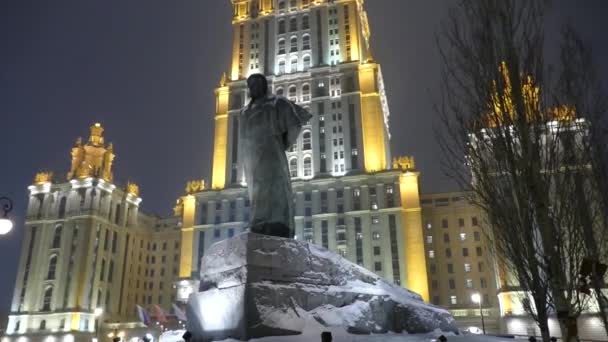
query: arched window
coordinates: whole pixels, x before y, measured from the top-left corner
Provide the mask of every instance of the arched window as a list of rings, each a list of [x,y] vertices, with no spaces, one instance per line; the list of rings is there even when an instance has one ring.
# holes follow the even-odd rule
[[[311,57],[308,55],[307,55],[303,57],[303,70],[306,70],[310,69],[311,65]]]
[[[40,323],[39,328],[39,330],[45,330],[46,328],[46,320],[42,320]]]
[[[304,84],[302,88],[302,100],[305,101],[310,101],[310,88],[309,84]]]
[[[281,19],[278,23],[278,33],[280,34],[284,34],[286,31],[286,24],[285,20]]]
[[[53,291],[53,287],[47,287],[44,292],[43,299],[42,311],[50,311],[51,309],[51,303]]]
[[[19,332],[20,328],[20,321],[17,321],[15,324],[14,332],[17,333]]]
[[[283,60],[279,61],[278,66],[278,74],[280,75],[285,73],[285,62],[286,61]]]
[[[280,10],[284,10],[286,8],[286,4],[285,0],[279,0],[278,3],[278,9]]]
[[[58,213],[58,217],[60,218],[64,218],[65,216],[67,202],[67,198],[66,197],[62,197],[60,201]]]
[[[298,31],[297,30],[297,18],[295,17],[291,17],[289,21],[289,28],[290,32]]]
[[[293,36],[290,39],[290,52],[297,52],[298,50],[298,41],[297,37]]]
[[[293,73],[297,72],[298,70],[298,61],[297,57],[292,59],[291,58],[290,72]]]
[[[295,85],[291,85],[289,88],[288,97],[291,99],[296,97],[297,96],[297,92],[296,87]]]
[[[276,91],[276,95],[279,96],[284,96],[284,89],[282,88],[277,88]]]
[[[305,50],[309,50],[310,48],[310,35],[306,34],[304,35],[303,36],[303,45],[302,49]]]
[[[286,53],[285,46],[285,39],[280,39],[278,42],[278,53],[279,55],[284,54]]]
[[[52,244],[51,248],[60,248],[62,231],[62,225],[58,225],[55,227]]]
[[[290,160],[289,166],[290,172],[290,176],[293,178],[297,177],[298,173],[298,163],[297,158],[294,158]]]
[[[297,8],[297,0],[290,0],[290,9],[294,10],[295,9]]]
[[[304,15],[302,18],[302,29],[305,30],[310,28],[309,20],[309,16],[308,15]]]
[[[115,224],[118,224],[120,220],[121,216],[121,210],[120,203],[118,204],[116,204],[115,217]]]
[[[305,157],[303,162],[304,166],[304,176],[307,177],[312,175],[312,169],[311,158],[312,157],[309,156]]]
[[[56,269],[57,261],[57,255],[52,255],[49,260],[47,275],[46,279],[49,280],[54,280],[55,278]]]
[[[311,138],[311,132],[309,131],[305,131],[302,136],[303,138],[303,150],[310,150],[312,149]]]

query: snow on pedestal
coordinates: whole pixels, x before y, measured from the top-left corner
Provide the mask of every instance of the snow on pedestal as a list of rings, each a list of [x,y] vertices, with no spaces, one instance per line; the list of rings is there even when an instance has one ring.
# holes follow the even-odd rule
[[[245,340],[262,337],[300,334],[312,325],[322,329],[326,327],[341,327],[348,332],[358,334],[381,333],[425,333],[435,331],[458,333],[453,317],[446,310],[423,302],[418,294],[387,282],[375,274],[321,247],[300,241],[250,233],[244,233],[214,244],[201,259],[200,290],[190,296],[188,304],[188,329],[192,332],[194,341],[209,341],[230,338]]]

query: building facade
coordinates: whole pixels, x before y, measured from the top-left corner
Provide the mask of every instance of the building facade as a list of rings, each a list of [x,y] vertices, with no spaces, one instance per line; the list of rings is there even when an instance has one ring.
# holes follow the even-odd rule
[[[148,307],[157,303],[168,309],[175,300],[173,281],[178,274],[180,236],[177,218],[161,218],[144,214],[139,209],[140,199],[138,186],[132,182],[121,188],[113,182],[112,163],[115,156],[112,144],[105,144],[101,124],[91,126],[89,141],[85,143],[79,138],[72,150],[71,167],[64,180],[49,173],[38,173],[29,189],[30,197],[24,229],[24,237],[6,335],[35,341],[54,337],[65,341],[78,340],[91,340],[110,322],[127,322],[136,320],[135,303]],[[98,307],[103,313],[99,317],[94,314]]]

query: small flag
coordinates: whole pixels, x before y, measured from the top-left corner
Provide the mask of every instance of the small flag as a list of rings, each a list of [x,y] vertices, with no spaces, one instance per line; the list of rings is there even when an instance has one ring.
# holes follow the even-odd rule
[[[172,305],[175,315],[176,316],[178,320],[185,321],[187,321],[187,317],[183,311],[184,310],[180,309],[175,303]]]
[[[154,304],[153,306],[155,313],[156,318],[158,322],[165,323],[168,321],[165,314],[161,308],[158,305]]]
[[[150,317],[148,313],[145,309],[138,305],[136,305],[138,314],[141,322],[145,325],[148,326],[150,325],[151,321]]]

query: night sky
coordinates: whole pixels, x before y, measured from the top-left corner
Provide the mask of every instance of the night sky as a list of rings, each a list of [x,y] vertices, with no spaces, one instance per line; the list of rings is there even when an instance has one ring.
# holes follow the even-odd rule
[[[114,174],[118,182],[134,181],[140,185],[143,210],[150,213],[169,214],[177,198],[182,194],[187,180],[204,178],[210,182],[213,137],[214,91],[223,71],[228,71],[231,49],[231,8],[229,0],[55,0],[51,1],[1,0],[0,5],[0,194],[12,197],[16,207],[12,213],[17,228],[8,236],[0,237],[0,313],[9,311],[22,236],[22,222],[27,199],[27,188],[37,171],[50,169],[64,178],[70,164],[70,149],[78,136],[88,137],[88,126],[100,121],[106,129],[106,142],[114,142],[116,155]],[[439,80],[439,60],[435,40],[439,24],[453,0],[367,0],[366,4],[372,32],[372,45],[376,59],[382,66],[391,114],[392,151],[394,155],[414,154],[422,177],[422,192],[433,192],[455,190],[440,170],[440,152],[434,138],[433,127],[436,123],[432,105]],[[608,79],[608,0],[561,1],[554,5],[553,22],[564,20],[571,22],[593,46],[594,55],[604,80]],[[556,29],[548,32],[554,36],[559,33]]]

